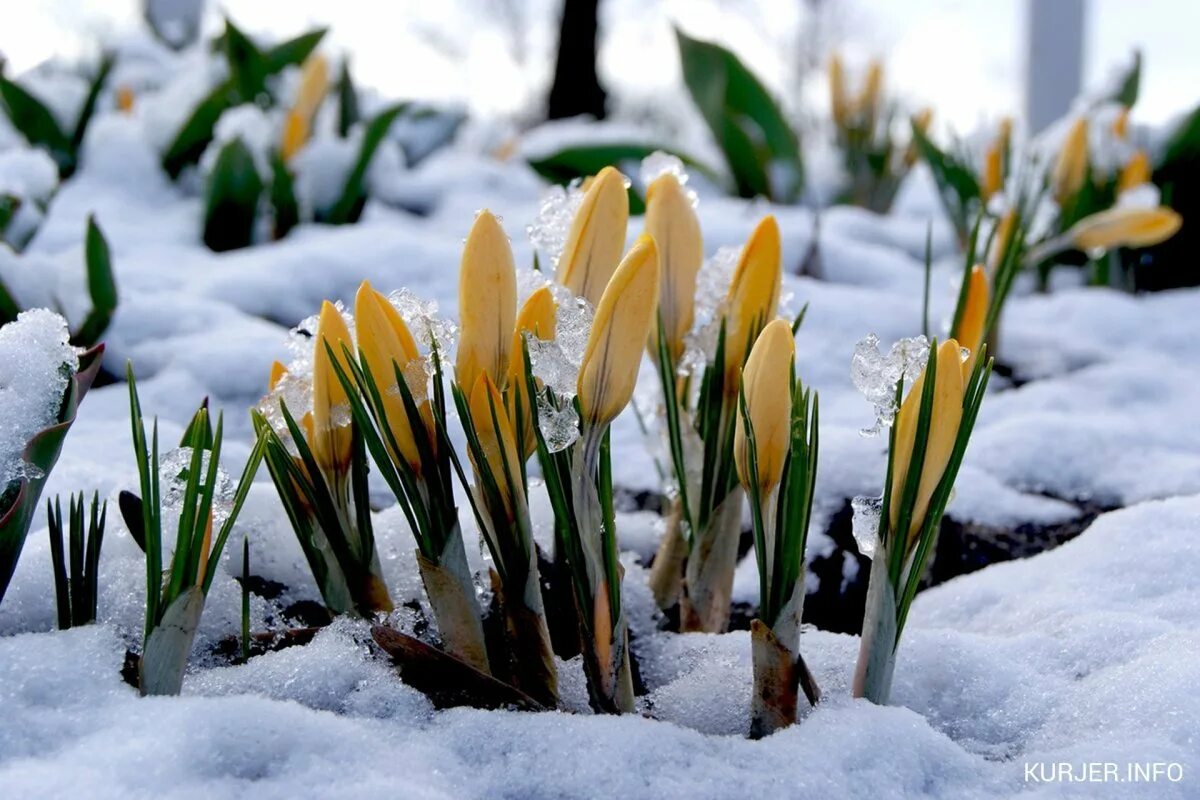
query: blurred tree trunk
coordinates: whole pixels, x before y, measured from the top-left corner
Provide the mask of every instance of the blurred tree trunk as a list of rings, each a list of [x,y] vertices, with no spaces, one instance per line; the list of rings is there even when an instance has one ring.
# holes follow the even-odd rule
[[[548,102],[547,116],[551,120],[586,114],[602,119],[605,115],[606,94],[598,79],[596,65],[599,0],[564,0],[554,79]]]

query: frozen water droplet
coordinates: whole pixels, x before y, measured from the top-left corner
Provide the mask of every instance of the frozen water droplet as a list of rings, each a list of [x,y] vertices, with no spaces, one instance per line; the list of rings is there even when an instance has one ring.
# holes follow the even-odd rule
[[[567,404],[558,410],[549,404],[543,396],[539,396],[538,403],[538,421],[540,430],[548,450],[552,453],[564,450],[572,445],[580,436],[578,424],[578,417],[572,404]]]
[[[852,499],[852,533],[861,554],[868,558],[873,558],[877,546],[879,526],[882,508],[882,499],[858,496]]]

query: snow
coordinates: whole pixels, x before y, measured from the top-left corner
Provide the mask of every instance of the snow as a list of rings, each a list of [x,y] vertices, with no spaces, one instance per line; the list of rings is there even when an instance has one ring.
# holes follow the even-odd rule
[[[24,461],[23,453],[31,438],[39,432],[57,423],[64,395],[78,365],[77,353],[70,345],[66,321],[60,316],[44,308],[20,313],[15,321],[0,328],[0,458],[0,486],[7,486],[11,480],[40,475],[38,466]]]
[[[947,515],[955,522],[1000,530],[1078,524],[1097,508],[1126,507],[1098,518],[1081,536],[1051,552],[951,580],[918,596],[900,650],[891,708],[849,699],[857,637],[807,630],[801,644],[826,700],[799,725],[758,743],[745,741],[751,663],[747,633],[678,635],[660,631],[644,568],[656,548],[662,521],[646,509],[618,512],[626,610],[645,687],[638,714],[616,720],[579,713],[440,711],[397,677],[361,622],[339,621],[305,644],[233,664],[215,650],[240,632],[242,538],[250,537],[252,574],[283,587],[276,598],[251,597],[252,630],[283,628],[297,603],[321,598],[265,470],[252,488],[212,586],[181,699],[141,699],[118,676],[126,648],[140,646],[145,575],[142,555],[115,512],[116,493],[136,486],[125,384],[95,387],[84,402],[44,494],[94,490],[110,501],[96,626],[56,633],[46,524],[37,515],[0,616],[0,795],[51,798],[85,785],[101,796],[313,796],[374,792],[408,797],[737,796],[1000,798],[1014,796],[1189,796],[1188,782],[1109,786],[1025,783],[1024,763],[1162,760],[1196,768],[1194,685],[1200,678],[1200,548],[1199,289],[1135,296],[1079,286],[1077,275],[1061,273],[1046,296],[1019,282],[1004,314],[998,351],[1006,373],[994,375]],[[270,364],[295,357],[288,334],[327,299],[349,303],[363,278],[385,293],[407,287],[414,294],[396,299],[411,320],[436,303],[438,320],[455,319],[461,242],[480,207],[502,216],[518,264],[551,267],[562,214],[530,242],[525,230],[545,203],[543,185],[521,157],[493,158],[496,131],[471,121],[453,144],[408,168],[393,135],[369,175],[372,197],[359,224],[335,227],[304,222],[282,241],[214,255],[201,244],[197,174],[172,184],[159,170],[158,156],[192,104],[222,77],[212,61],[126,42],[146,70],[113,75],[138,89],[133,115],[116,114],[103,101],[85,139],[80,170],[58,189],[44,157],[15,140],[0,152],[0,183],[49,199],[48,211],[23,254],[0,248],[0,275],[23,305],[59,308],[76,324],[87,308],[80,234],[93,211],[111,243],[121,303],[106,337],[109,373],[133,362],[146,415],[159,417],[163,452],[172,449],[202,398],[227,415],[223,469],[238,476],[251,447],[248,410],[265,394]],[[825,533],[851,498],[881,495],[887,439],[860,435],[876,418],[851,376],[856,344],[872,334],[882,346],[920,334],[927,234],[933,263],[929,337],[944,335],[962,272],[952,228],[943,220],[926,171],[915,169],[887,217],[845,207],[814,211],[729,198],[693,175],[708,264],[699,281],[708,293],[697,316],[711,315],[737,249],[763,213],[780,222],[789,305],[810,307],[797,339],[797,372],[820,395],[821,449],[809,557],[836,558],[843,584],[855,578],[859,561]],[[427,614],[408,527],[386,488],[373,484],[374,528],[397,625]],[[314,140],[296,158],[299,193],[318,209],[340,188],[352,149],[318,125]],[[623,497],[662,490],[653,452],[630,410],[613,427],[614,480]],[[568,141],[654,140],[647,130],[574,121],[538,129],[517,143],[519,155],[543,154]],[[24,322],[0,328],[0,377],[47,373],[46,364],[4,349]],[[256,131],[264,148],[276,140],[275,121],[248,107],[231,116],[220,133]],[[530,500],[535,539],[548,551],[553,538],[550,506],[535,476]],[[581,665],[560,662],[564,709],[587,712]],[[465,503],[460,514],[470,565],[482,577],[488,561]],[[736,570],[734,600],[753,603],[759,588],[752,556]],[[565,348],[550,384],[571,392],[580,341]],[[45,412],[45,397],[0,391],[2,402]],[[567,307],[559,328],[586,332],[585,309]],[[65,346],[60,325],[46,327],[46,353]],[[61,108],[78,99],[63,81]],[[36,415],[5,411],[4,424]]]

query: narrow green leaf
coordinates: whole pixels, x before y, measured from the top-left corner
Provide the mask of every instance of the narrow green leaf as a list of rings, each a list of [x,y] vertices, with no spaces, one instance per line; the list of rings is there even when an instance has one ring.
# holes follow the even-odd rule
[[[252,155],[240,139],[233,139],[222,147],[206,184],[203,242],[213,251],[222,252],[250,245],[253,241],[259,203],[264,187]]]
[[[367,125],[355,164],[348,177],[338,200],[322,221],[334,224],[344,224],[356,222],[361,214],[366,201],[365,179],[367,171],[376,151],[385,138],[393,122],[409,108],[409,104],[403,102],[392,106],[373,117]]]
[[[89,215],[85,240],[85,254],[87,283],[92,306],[84,321],[72,336],[73,344],[86,347],[95,344],[108,327],[118,305],[118,296],[109,246],[93,215]]]

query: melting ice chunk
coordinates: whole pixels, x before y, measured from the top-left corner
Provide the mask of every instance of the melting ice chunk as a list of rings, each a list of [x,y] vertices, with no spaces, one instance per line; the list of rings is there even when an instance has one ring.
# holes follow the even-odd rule
[[[853,383],[874,407],[876,416],[874,426],[861,431],[864,436],[874,436],[883,428],[892,424],[897,410],[896,397],[896,385],[902,379],[909,383],[919,375],[929,356],[929,344],[924,336],[902,338],[892,345],[885,357],[880,351],[878,336],[870,334],[856,344],[851,363],[851,375]]]
[[[180,447],[165,453],[159,460],[159,479],[164,488],[162,506],[164,519],[163,526],[165,536],[177,529],[189,476],[193,451],[192,447]],[[232,507],[235,490],[232,480],[222,467],[218,464],[213,495],[213,526],[216,530],[225,522]],[[200,476],[201,492],[209,470],[211,451],[204,451],[200,457]]]
[[[882,507],[882,499],[878,498],[857,496],[851,500],[852,513],[852,533],[861,554],[868,558],[873,558],[877,546],[879,525]]]
[[[715,354],[724,304],[737,265],[742,253],[742,246],[727,246],[718,249],[711,258],[706,261],[698,273],[693,327],[685,336],[684,344],[685,348],[677,370],[681,376],[700,374]]]
[[[571,224],[582,202],[584,193],[581,187],[581,182],[577,179],[566,188],[559,186],[550,187],[543,196],[535,219],[526,229],[527,234],[534,247],[543,254],[552,266],[556,268],[567,239]]]

